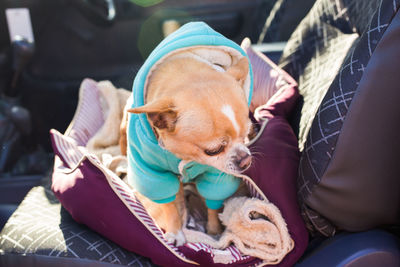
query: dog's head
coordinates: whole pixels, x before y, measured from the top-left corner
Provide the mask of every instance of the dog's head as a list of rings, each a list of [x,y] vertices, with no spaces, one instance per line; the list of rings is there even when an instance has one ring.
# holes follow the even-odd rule
[[[224,72],[218,71],[206,64],[192,59],[179,59],[166,63],[152,77],[149,83],[148,103],[143,106],[127,110],[133,113],[146,113],[150,123],[155,130],[160,145],[185,161],[194,161],[211,166],[228,173],[241,173],[250,166],[252,157],[249,150],[244,144],[251,127],[251,123],[248,116],[249,111],[247,103],[247,98],[242,85],[248,73],[248,60],[244,57]]]

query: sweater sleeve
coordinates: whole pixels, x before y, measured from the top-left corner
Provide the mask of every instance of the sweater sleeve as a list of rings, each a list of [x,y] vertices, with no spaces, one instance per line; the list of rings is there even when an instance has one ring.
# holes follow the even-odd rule
[[[204,197],[206,204],[209,209],[218,209],[222,207],[224,200],[231,196],[236,192],[238,188],[240,183],[240,179],[234,176],[219,171],[217,172],[206,172],[197,177],[195,183],[200,195]]]
[[[156,170],[152,168],[145,162],[139,157],[133,159],[136,153],[133,150],[128,159],[129,163],[128,180],[129,184],[135,188],[139,192],[151,200],[157,203],[168,203],[176,199],[175,197],[179,190],[180,183],[177,176],[173,173],[168,171],[162,171]]]

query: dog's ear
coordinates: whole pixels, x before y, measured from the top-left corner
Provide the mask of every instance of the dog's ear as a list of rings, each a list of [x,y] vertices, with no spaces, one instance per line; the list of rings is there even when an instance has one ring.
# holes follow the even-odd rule
[[[236,79],[239,83],[243,85],[243,83],[247,76],[249,69],[248,61],[246,57],[242,57],[236,64],[227,69],[226,73],[230,75]]]
[[[156,100],[139,107],[126,110],[131,113],[139,114],[142,113],[146,113],[153,126],[161,130],[165,130],[172,131],[175,129],[175,125],[177,120],[177,113],[174,108],[173,101],[167,98],[161,98],[163,99]]]

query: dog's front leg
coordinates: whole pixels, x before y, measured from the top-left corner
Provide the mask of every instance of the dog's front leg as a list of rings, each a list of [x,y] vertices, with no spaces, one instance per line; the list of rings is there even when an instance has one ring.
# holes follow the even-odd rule
[[[222,232],[222,226],[220,220],[219,222],[218,213],[219,213],[223,210],[221,209],[223,208],[215,210],[213,209],[208,209],[208,213],[207,232],[208,234],[213,235],[221,234]]]
[[[177,246],[181,246],[182,245],[186,242],[185,237],[182,230],[182,219],[177,207],[175,201],[169,203],[161,204],[162,206],[163,213],[165,225],[165,230],[166,232],[165,237],[167,241]]]

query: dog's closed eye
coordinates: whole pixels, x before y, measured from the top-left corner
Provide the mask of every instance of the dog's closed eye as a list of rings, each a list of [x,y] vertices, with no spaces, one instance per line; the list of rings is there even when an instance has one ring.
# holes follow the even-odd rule
[[[214,149],[210,149],[210,150],[208,149],[204,150],[204,153],[209,156],[214,156],[219,154],[223,152],[225,148],[225,146],[223,145],[219,146],[218,148]]]

